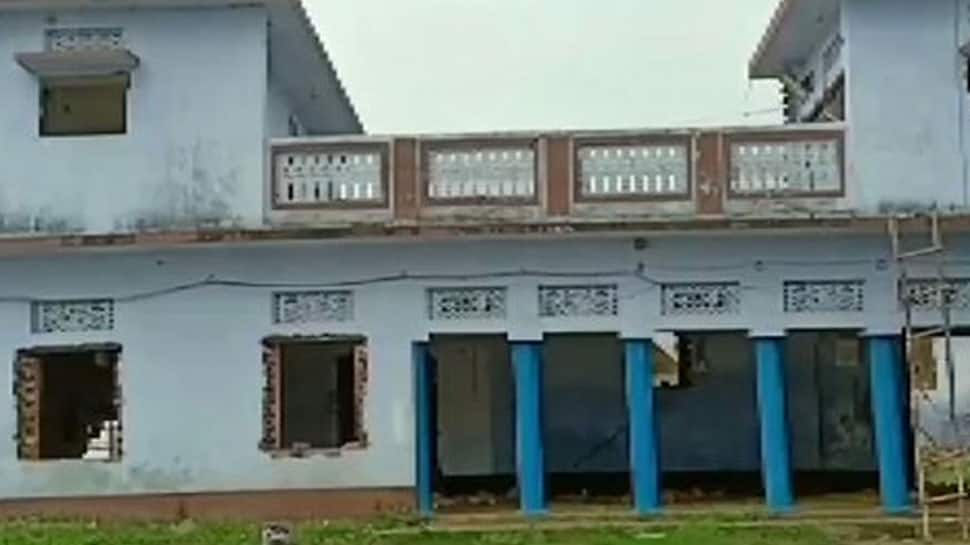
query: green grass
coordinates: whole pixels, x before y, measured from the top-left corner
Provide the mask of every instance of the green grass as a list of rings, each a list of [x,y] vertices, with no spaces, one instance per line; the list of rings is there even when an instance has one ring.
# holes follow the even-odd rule
[[[296,526],[296,541],[298,545],[534,545],[768,545],[784,544],[801,545],[828,545],[838,543],[834,537],[818,528],[807,526],[793,526],[747,529],[724,528],[710,522],[699,522],[661,530],[605,528],[601,529],[493,531],[487,532],[454,532],[432,531],[399,523],[353,526],[337,526],[319,522]],[[239,523],[122,524],[71,522],[20,521],[16,522],[0,522],[0,545],[255,545],[260,543],[260,525]]]

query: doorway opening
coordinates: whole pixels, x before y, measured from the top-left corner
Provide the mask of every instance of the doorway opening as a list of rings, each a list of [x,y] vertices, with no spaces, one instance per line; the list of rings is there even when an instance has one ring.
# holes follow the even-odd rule
[[[429,349],[433,363],[431,401],[431,411],[436,439],[433,443],[432,464],[435,472],[434,489],[439,498],[437,502],[442,508],[481,507],[514,503],[517,499],[515,455],[515,390],[508,343],[506,335],[431,335]]]
[[[562,333],[546,335],[544,339],[543,386],[543,408],[546,466],[550,499],[562,502],[626,502],[630,493],[630,477],[628,419],[625,390],[624,356],[622,343],[616,333]]]
[[[654,338],[655,388],[661,449],[662,475],[666,503],[689,503],[760,498],[763,494],[760,457],[760,424],[757,410],[756,373],[752,343],[745,331],[706,332],[678,331],[657,334]]]
[[[879,480],[875,451],[869,365],[865,344],[854,330],[807,330],[789,333],[786,346],[786,380],[792,460],[796,493],[800,497],[847,493],[870,492],[874,498],[878,490]]]

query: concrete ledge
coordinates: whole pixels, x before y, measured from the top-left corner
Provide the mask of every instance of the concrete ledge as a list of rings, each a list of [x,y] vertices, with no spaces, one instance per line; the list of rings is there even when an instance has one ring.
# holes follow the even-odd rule
[[[194,229],[178,231],[100,234],[47,234],[37,233],[5,234],[0,237],[0,256],[42,255],[68,250],[75,251],[94,248],[171,248],[188,246],[235,245],[262,243],[325,241],[420,241],[482,238],[486,239],[549,236],[565,237],[606,236],[628,237],[666,234],[701,235],[719,234],[736,235],[740,233],[781,235],[850,233],[886,236],[888,216],[858,216],[787,215],[774,217],[712,217],[686,216],[682,218],[663,218],[581,219],[526,222],[498,221],[474,221],[460,222],[436,221],[381,223],[365,223],[324,226],[277,226],[260,229]],[[970,212],[940,217],[941,227],[948,233],[970,232]]]
[[[413,512],[415,508],[415,494],[413,488],[374,488],[370,489],[300,490],[282,490],[194,493],[156,494],[35,498],[0,500],[0,519],[32,517],[113,520],[173,521],[184,519],[205,520],[267,520],[352,519]]]

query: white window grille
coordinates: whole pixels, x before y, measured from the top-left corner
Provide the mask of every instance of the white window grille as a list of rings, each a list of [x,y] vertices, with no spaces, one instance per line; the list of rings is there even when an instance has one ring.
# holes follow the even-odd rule
[[[275,200],[278,205],[305,205],[339,203],[360,203],[382,205],[384,200],[384,155],[378,150],[364,151],[314,150],[292,150],[274,155],[275,181]]]
[[[466,320],[499,319],[505,318],[507,290],[503,287],[463,287],[449,288],[432,288],[428,290],[429,310],[429,317],[433,320]]]
[[[539,286],[539,314],[543,317],[579,317],[616,316],[618,312],[618,290],[615,284],[607,285],[557,286]]]
[[[108,331],[114,329],[114,302],[110,299],[95,299],[93,300],[58,300],[33,302],[32,307],[31,318],[32,332],[37,333],[64,333],[94,331]]]
[[[948,303],[951,309],[962,310],[970,308],[970,278],[960,278],[946,279],[942,287],[942,293],[939,280],[930,278],[922,278],[918,279],[908,279],[905,295],[908,299],[913,310],[918,311],[924,311],[939,310],[942,302]]]
[[[533,199],[536,193],[536,155],[530,144],[521,146],[496,147],[492,146],[431,149],[427,155],[427,196],[432,199]]]
[[[842,174],[840,158],[840,146],[837,139],[826,139],[784,142],[752,142],[736,143],[731,146],[731,163],[730,186],[733,193],[741,195],[772,193],[833,193],[842,191]]]
[[[741,288],[739,283],[729,282],[721,283],[679,283],[663,284],[661,291],[662,302],[661,311],[663,315],[672,316],[707,315],[723,315],[739,313],[741,308]]]
[[[784,286],[784,311],[788,313],[836,312],[861,312],[864,308],[864,282],[855,280],[844,281],[834,280],[832,281],[785,281]]]
[[[582,145],[578,152],[581,177],[580,190],[582,197],[642,197],[680,195],[687,196],[689,189],[689,153],[686,145],[631,144],[627,145]]]
[[[328,322],[339,322],[352,321],[354,314],[354,293],[347,290],[335,290],[333,291],[315,291],[281,292],[273,293],[273,315],[274,323],[281,324],[290,324]]]
[[[57,28],[46,30],[46,42],[48,51],[55,52],[114,50],[125,48],[123,30],[119,28]]]

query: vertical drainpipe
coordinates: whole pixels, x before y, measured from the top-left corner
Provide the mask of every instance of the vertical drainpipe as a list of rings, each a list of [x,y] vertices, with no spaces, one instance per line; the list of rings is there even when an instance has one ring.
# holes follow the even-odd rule
[[[660,513],[662,504],[660,468],[656,411],[653,383],[654,371],[653,343],[649,338],[643,340],[624,340],[629,436],[630,459],[635,513],[641,517]]]
[[[790,442],[784,363],[785,337],[754,338],[757,364],[757,393],[760,418],[762,473],[768,509],[777,514],[789,513],[794,508],[794,496],[792,478]]]
[[[906,371],[901,354],[900,337],[891,335],[869,337],[870,374],[877,457],[880,479],[880,491],[884,510],[890,514],[904,514],[910,511],[908,473],[907,428],[905,375]]]
[[[432,373],[431,359],[428,344],[423,342],[413,343],[412,350],[414,380],[416,467],[416,486],[417,504],[419,515],[423,517],[431,517],[434,511],[433,496],[433,466],[432,453],[435,430],[433,417],[431,413]]]
[[[526,517],[539,517],[547,514],[546,483],[544,452],[542,406],[542,349],[544,345],[540,342],[511,342],[511,353],[516,385],[516,439],[517,465],[521,510]]]

